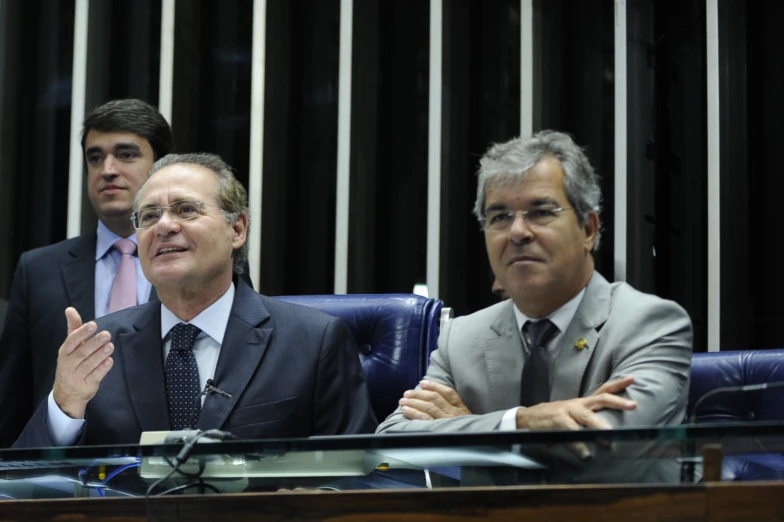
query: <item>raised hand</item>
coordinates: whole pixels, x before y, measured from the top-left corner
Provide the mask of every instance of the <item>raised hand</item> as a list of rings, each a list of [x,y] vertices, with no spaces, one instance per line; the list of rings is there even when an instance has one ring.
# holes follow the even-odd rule
[[[96,394],[102,380],[113,366],[111,355],[114,349],[110,334],[105,331],[95,334],[97,327],[96,323],[91,321],[83,325],[80,315],[72,306],[65,310],[68,334],[58,353],[58,360],[53,393],[55,401],[62,411],[72,418],[83,418],[87,404]]]

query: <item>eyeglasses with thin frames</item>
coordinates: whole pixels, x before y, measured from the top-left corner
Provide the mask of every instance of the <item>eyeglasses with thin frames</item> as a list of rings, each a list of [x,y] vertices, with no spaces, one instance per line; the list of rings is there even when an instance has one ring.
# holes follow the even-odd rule
[[[510,230],[518,215],[521,215],[529,226],[538,227],[546,226],[553,222],[562,212],[574,209],[563,207],[552,208],[550,207],[540,207],[535,209],[514,211],[515,210],[491,210],[486,213],[484,220],[484,230],[491,232],[505,232]]]
[[[168,211],[172,219],[177,222],[192,220],[204,214],[202,207],[207,206],[213,206],[200,201],[192,201],[185,200],[174,202],[167,206],[160,206],[146,207],[132,213],[131,220],[133,225],[136,230],[146,229],[156,225],[160,221],[164,210]]]

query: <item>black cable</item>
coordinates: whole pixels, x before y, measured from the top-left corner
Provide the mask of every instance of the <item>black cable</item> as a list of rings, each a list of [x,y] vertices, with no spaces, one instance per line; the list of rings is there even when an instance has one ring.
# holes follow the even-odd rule
[[[174,487],[157,494],[156,497],[160,496],[164,496],[171,493],[188,489],[195,486],[199,486],[203,488],[207,488],[216,493],[220,493],[220,490],[216,487],[210,484],[203,481],[204,480],[200,478],[186,484]]]
[[[710,397],[723,393],[736,392],[740,391],[742,392],[757,391],[784,386],[784,381],[775,381],[777,382],[748,385],[729,386],[717,388],[711,390],[700,397],[695,404],[692,410],[692,414],[689,419],[689,424],[693,424],[695,423],[700,406]]]
[[[179,469],[180,463],[175,464],[167,457],[163,457],[164,461],[180,475],[183,477],[188,478],[195,479],[199,478],[201,474],[204,470],[204,463],[200,461],[200,468],[196,473],[192,473],[184,471]]]
[[[203,472],[205,468],[205,463],[200,460],[199,470],[197,474],[183,472],[179,469],[188,459],[192,451],[195,444],[202,438],[212,438],[217,440],[238,439],[234,435],[229,432],[218,430],[208,430],[198,432],[191,441],[186,442],[181,450],[175,458],[176,462],[173,466],[172,470],[164,477],[153,483],[147,490],[145,497],[145,506],[148,522],[152,521],[149,508],[149,501],[150,495],[155,487],[172,477],[176,472],[188,478],[193,478],[197,480],[183,486],[203,485],[216,492],[220,492],[214,486],[204,483],[200,476]],[[176,491],[187,489],[187,487],[178,486],[165,491],[155,496],[161,496]],[[171,467],[172,463],[168,458],[164,458]]]
[[[168,480],[178,470],[179,464],[178,464],[165,476],[159,479],[150,486],[147,490],[145,496],[145,506],[148,522],[152,522],[149,506],[149,501],[150,495],[153,489],[166,480]]]

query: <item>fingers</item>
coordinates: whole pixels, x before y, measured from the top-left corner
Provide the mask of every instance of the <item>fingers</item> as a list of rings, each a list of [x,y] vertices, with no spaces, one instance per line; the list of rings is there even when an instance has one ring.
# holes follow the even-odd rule
[[[114,347],[112,343],[106,343],[87,357],[78,365],[77,370],[78,374],[84,376],[84,380],[87,384],[96,385],[100,383],[103,378],[111,368],[113,364],[113,359],[109,356],[114,352]]]
[[[452,415],[446,412],[435,403],[427,400],[413,399],[406,399],[404,405],[402,406],[414,409],[428,416],[433,419],[444,418]]]
[[[593,410],[577,404],[572,410],[571,414],[575,421],[584,427],[594,429],[612,429],[612,426],[606,421],[597,415]]]
[[[516,415],[517,425],[517,429],[544,430],[549,430],[562,429],[576,431],[582,428],[571,411],[573,401],[558,401],[550,403],[544,403],[527,408],[519,408]]]
[[[435,420],[432,416],[424,412],[410,406],[402,406],[402,412],[408,419],[415,420]]]
[[[591,402],[587,399],[575,399],[541,404],[528,408],[519,408],[517,414],[517,429],[545,430],[556,429],[579,430],[584,427],[596,429],[612,429],[611,425],[597,415],[591,406],[596,406],[596,410],[604,409],[603,404],[610,404],[611,400],[605,402],[605,395],[596,398]],[[616,396],[606,395],[621,401],[627,401]]]
[[[65,313],[67,324],[67,334],[69,335],[82,325],[82,321],[80,316],[77,310],[73,307],[69,307],[65,309]]]
[[[634,376],[630,375],[622,378],[611,381],[605,383],[595,391],[592,395],[598,395],[605,393],[618,394],[624,390],[634,382]]]
[[[97,328],[97,325],[91,321],[74,329],[68,336],[61,347],[60,350],[61,355],[70,355],[76,350],[83,346],[86,341],[93,335]],[[71,323],[69,320],[69,329],[76,324],[75,322]],[[85,356],[95,350],[93,348],[89,353],[84,355]]]
[[[408,417],[423,420],[439,419],[467,415],[471,413],[465,405],[457,392],[448,386],[430,381],[423,381],[417,389],[405,391],[403,398],[399,402],[400,406],[410,408]],[[422,388],[423,384],[427,389]]]
[[[92,321],[82,325],[78,311],[69,307],[66,312],[69,334],[59,351],[53,391],[55,400],[62,411],[73,418],[83,418],[87,403],[95,396],[102,380],[113,367],[112,353],[114,349],[109,332],[103,331],[96,333],[97,325]]]
[[[399,402],[400,405],[409,406],[425,411],[438,418],[434,413],[439,411],[446,415],[452,409],[451,406],[445,398],[436,392],[418,389],[405,391],[404,396]]]
[[[438,418],[442,418],[447,416],[443,409],[447,406],[446,401],[438,393],[418,389],[405,391],[403,398],[398,402],[403,408],[404,413],[409,419],[424,420],[432,420]]]
[[[605,393],[600,395],[593,395],[584,399],[586,407],[590,408],[591,410],[596,411],[607,408],[612,409],[628,411],[634,410],[637,406],[637,402],[632,400],[608,393]]]
[[[111,339],[109,332],[103,331],[82,343],[70,354],[75,362],[75,366],[81,365],[83,361],[87,359],[110,343]]]
[[[403,394],[404,399],[411,400],[427,401],[436,405],[441,409],[449,405],[448,401],[440,394],[434,391],[418,389],[408,390]],[[403,404],[407,403],[403,400]]]
[[[441,397],[449,404],[455,407],[462,408],[466,408],[460,396],[453,388],[437,382],[426,380],[422,380],[419,384],[422,389],[436,393]]]

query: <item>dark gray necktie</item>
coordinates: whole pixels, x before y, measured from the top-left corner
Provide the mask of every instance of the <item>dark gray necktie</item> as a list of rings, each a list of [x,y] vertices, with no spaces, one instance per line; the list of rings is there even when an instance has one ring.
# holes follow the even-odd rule
[[[521,406],[530,407],[550,400],[550,381],[549,374],[550,358],[546,345],[558,334],[559,330],[550,320],[527,321],[522,329],[529,348],[529,353],[522,372],[521,391]]]
[[[172,430],[179,430],[194,427],[200,410],[200,404],[199,400],[200,388],[199,370],[192,349],[196,338],[200,332],[200,329],[190,324],[180,323],[171,330],[171,347],[165,363],[165,376],[169,410],[170,425]]]

